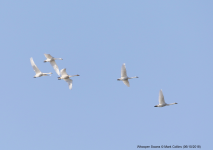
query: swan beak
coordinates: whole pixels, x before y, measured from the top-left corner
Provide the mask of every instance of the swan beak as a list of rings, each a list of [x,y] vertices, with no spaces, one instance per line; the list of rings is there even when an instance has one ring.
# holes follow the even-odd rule
[[[32,77],[35,78],[37,77]]]
[[[154,107],[158,107],[156,106],[158,105],[154,106]]]
[[[77,74],[76,76],[81,76]]]
[[[179,103],[174,103],[177,104]]]

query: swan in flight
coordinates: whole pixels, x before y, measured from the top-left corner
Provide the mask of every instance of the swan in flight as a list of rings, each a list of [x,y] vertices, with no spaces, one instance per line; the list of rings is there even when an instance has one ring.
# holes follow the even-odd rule
[[[53,57],[49,54],[44,54],[47,59],[43,62],[50,62],[50,63],[58,75],[60,76],[59,68],[58,67],[55,61],[56,60],[64,60],[61,58],[55,58]]]
[[[72,79],[70,79],[70,77],[79,76],[81,75],[76,74],[78,75],[73,75],[71,76],[66,73],[66,69],[67,68],[63,69],[60,71],[61,75],[61,77],[58,77],[58,81],[59,80],[63,79],[68,83],[70,91],[72,88]]]
[[[127,74],[125,63],[122,65],[121,72],[121,78],[117,79],[119,81],[123,81],[123,83],[129,87],[130,87],[128,79],[139,78],[137,76],[133,77],[128,77]]]
[[[51,72],[49,73],[42,73],[38,68],[34,62],[32,57],[31,56],[30,61],[32,66],[34,71],[35,71],[36,75],[33,77],[35,78],[43,76],[50,76],[47,74],[53,74]]]
[[[159,104],[154,106],[155,107],[162,107],[176,104],[178,103],[173,103],[169,104],[165,103],[164,96],[162,90],[162,88],[159,93]]]

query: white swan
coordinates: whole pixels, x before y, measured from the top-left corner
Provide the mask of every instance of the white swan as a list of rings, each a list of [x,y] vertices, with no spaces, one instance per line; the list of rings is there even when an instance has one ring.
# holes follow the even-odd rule
[[[117,79],[119,81],[123,81],[123,83],[129,87],[130,87],[128,79],[137,78],[139,78],[137,76],[133,77],[128,77],[127,75],[125,63],[122,65],[121,72],[121,78]]]
[[[162,107],[176,104],[178,103],[173,103],[169,104],[165,103],[164,96],[163,95],[162,88],[159,93],[159,104],[154,106],[155,107]]]
[[[30,61],[32,66],[34,71],[35,71],[36,75],[35,74],[34,78],[44,76],[50,76],[47,74],[53,74],[51,72],[49,73],[42,73],[35,64],[32,57],[31,56]]]
[[[66,73],[66,68],[65,68],[60,71],[61,75],[61,77],[58,77],[58,80],[64,79],[68,84],[69,85],[69,89],[72,89],[72,79],[70,79],[70,77],[79,76],[81,75],[76,74],[78,75],[73,75],[71,76]]]
[[[56,60],[64,60],[61,58],[55,58],[53,57],[49,54],[44,54],[47,59],[43,62],[50,62],[50,63],[58,75],[60,76],[59,68],[58,67],[55,61]]]

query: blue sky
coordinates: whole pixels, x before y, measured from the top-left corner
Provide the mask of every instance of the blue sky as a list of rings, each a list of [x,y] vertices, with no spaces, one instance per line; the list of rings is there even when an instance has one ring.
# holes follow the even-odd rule
[[[79,150],[91,149],[96,150],[120,149],[124,150],[137,149],[137,145],[181,145],[201,145],[202,149],[210,149],[213,136],[212,128],[213,124],[212,120],[213,62],[213,30],[212,7],[213,1],[207,0],[203,1],[195,0],[165,0],[153,1],[137,0],[133,1],[125,0],[81,0],[63,1],[38,0],[33,2],[26,1],[2,0],[0,4],[1,27],[0,32],[1,66],[2,72],[1,76],[0,127],[0,149],[5,150],[68,150],[72,149]],[[57,80],[57,76],[50,64],[42,62],[45,60],[44,53],[48,53],[55,57],[61,57],[64,61],[56,61],[60,69],[66,68],[69,75],[78,74],[81,76],[73,78],[73,89],[69,91],[67,82]],[[130,80],[130,88],[116,79],[120,77],[122,63],[126,63],[128,76],[139,76],[139,78]],[[32,78],[35,74],[30,64],[30,57],[33,57],[36,64],[42,72],[54,72],[51,77]],[[158,93],[161,88],[167,103],[177,102],[179,104],[160,108],[153,107],[158,103]]]

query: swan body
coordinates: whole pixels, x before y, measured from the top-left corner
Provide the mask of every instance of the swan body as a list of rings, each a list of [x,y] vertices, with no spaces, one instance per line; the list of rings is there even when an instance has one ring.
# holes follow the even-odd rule
[[[130,85],[128,79],[139,78],[137,76],[133,77],[128,77],[127,74],[125,63],[123,63],[121,70],[121,78],[117,79],[119,81],[123,81],[123,83],[129,87],[130,87]]]
[[[61,58],[55,58],[53,57],[49,54],[44,54],[47,59],[43,62],[50,62],[50,63],[58,75],[60,76],[59,68],[58,67],[55,61],[56,60],[64,60]]]
[[[53,73],[49,72],[51,73],[42,73],[38,68],[34,62],[32,57],[31,56],[30,61],[32,66],[34,71],[35,71],[36,75],[33,77],[35,78],[43,76],[50,76],[48,75]]]
[[[165,103],[164,96],[162,90],[162,88],[159,93],[159,104],[154,106],[155,107],[162,107],[176,104],[178,103],[173,103],[169,104]]]
[[[71,76],[66,73],[66,68],[65,68],[60,71],[61,75],[61,77],[58,77],[58,81],[59,80],[63,79],[64,80],[68,83],[70,91],[72,88],[72,79],[70,79],[70,77],[79,76],[81,75],[76,74],[78,75],[73,75]]]

